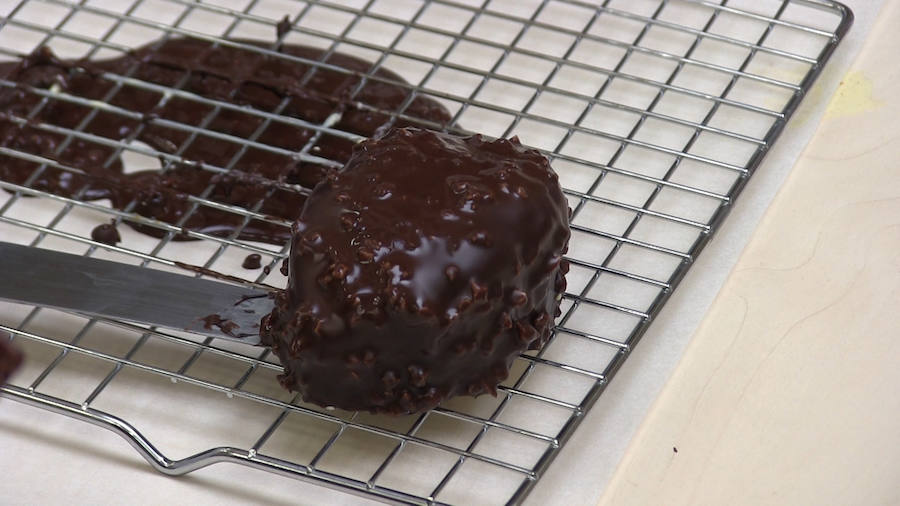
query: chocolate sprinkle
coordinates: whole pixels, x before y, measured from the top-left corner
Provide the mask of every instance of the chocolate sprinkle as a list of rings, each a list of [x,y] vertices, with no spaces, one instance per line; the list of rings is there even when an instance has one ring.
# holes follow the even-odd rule
[[[288,15],[285,15],[282,19],[276,26],[276,34],[278,39],[282,39],[286,34],[290,32],[292,25],[291,21]]]

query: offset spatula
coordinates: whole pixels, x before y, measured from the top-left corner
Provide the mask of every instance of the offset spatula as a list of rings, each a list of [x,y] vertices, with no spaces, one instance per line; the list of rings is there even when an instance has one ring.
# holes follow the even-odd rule
[[[0,300],[36,305],[96,316],[186,331],[256,345],[260,344],[259,331],[260,319],[274,308],[270,292],[119,263],[8,243],[0,241]]]

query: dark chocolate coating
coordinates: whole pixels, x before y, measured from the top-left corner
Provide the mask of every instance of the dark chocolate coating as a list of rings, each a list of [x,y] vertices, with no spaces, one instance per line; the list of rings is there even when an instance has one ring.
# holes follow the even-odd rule
[[[59,155],[54,153],[65,140],[65,135],[36,128],[39,122],[73,129],[90,114],[92,108],[51,98],[30,120],[28,116],[43,98],[27,87],[47,89],[56,84],[61,92],[91,100],[103,100],[116,84],[101,74],[131,75],[144,82],[181,89],[191,94],[273,112],[286,103],[279,114],[321,124],[334,112],[342,117],[332,128],[371,137],[409,97],[403,78],[383,68],[373,74],[392,83],[368,80],[357,95],[351,95],[362,79],[356,76],[245,50],[194,39],[175,38],[148,44],[124,56],[103,61],[60,60],[47,48],[41,48],[21,61],[0,63],[0,78],[19,83],[18,87],[0,86],[0,146],[56,160],[83,173],[48,167],[36,174],[39,164],[0,154],[0,179],[22,185],[35,173],[31,187],[63,196],[87,200],[110,199],[113,206],[122,210],[134,202],[134,212],[174,225],[191,209],[188,194],[249,209],[262,202],[259,212],[293,222],[306,199],[301,192],[271,185],[276,182],[313,188],[324,176],[327,167],[252,147],[243,149],[243,143],[199,134],[192,141],[190,132],[161,125],[158,120],[168,120],[244,139],[257,135],[256,142],[299,153],[316,132],[274,120],[263,128],[264,118],[226,108],[215,113],[215,106],[129,84],[122,86],[107,102],[142,115],[138,119],[101,110],[82,131],[116,141],[132,137],[164,153],[178,154],[193,163],[162,172],[149,170],[126,174],[115,147],[88,140],[74,139]],[[182,228],[219,236],[230,236],[244,222],[241,215],[201,205],[186,221]],[[291,238],[288,227],[252,219],[237,237],[283,245]],[[308,153],[342,163],[349,159],[353,141],[323,133]],[[403,114],[442,125],[451,117],[436,101],[417,95]],[[371,63],[336,52],[324,59],[328,64],[361,73],[369,72]],[[278,49],[283,54],[313,60],[323,59],[324,50],[285,44]],[[202,164],[226,168],[235,159],[233,172],[218,174],[202,168]],[[164,230],[125,222],[139,231],[161,237]],[[242,40],[243,44],[266,48],[266,43]],[[29,119],[23,126],[8,118]],[[400,119],[399,126],[413,123]]]
[[[567,203],[547,159],[535,150],[520,145],[517,139],[491,141],[479,135],[464,138],[418,129],[391,129],[385,136],[358,144],[346,166],[315,187],[294,227],[287,290],[276,297],[276,309],[262,321],[263,337],[285,365],[282,385],[300,392],[306,401],[344,409],[405,414],[431,408],[444,399],[459,394],[495,393],[496,386],[508,376],[510,364],[522,352],[545,344],[558,311],[568,265],[564,259],[569,235]]]
[[[8,334],[0,333],[0,385],[5,384],[9,377],[18,367],[22,361],[22,354],[17,349],[13,347],[9,341]]]

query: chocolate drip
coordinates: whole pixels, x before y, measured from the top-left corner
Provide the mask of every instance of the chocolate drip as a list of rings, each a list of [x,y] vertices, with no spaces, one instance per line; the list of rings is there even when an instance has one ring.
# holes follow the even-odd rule
[[[253,253],[246,256],[241,266],[245,269],[252,270],[259,269],[261,266],[261,255],[259,254]]]
[[[91,238],[95,241],[111,245],[115,245],[122,240],[114,221],[113,222],[99,225],[94,228],[91,233]]]
[[[240,327],[236,323],[231,320],[222,318],[221,315],[215,314],[210,314],[200,319],[204,322],[204,328],[211,331],[215,326],[224,333],[233,337],[237,337],[234,332]]]
[[[285,35],[289,33],[292,27],[292,22],[287,14],[276,26],[276,34],[278,39],[282,39]]]

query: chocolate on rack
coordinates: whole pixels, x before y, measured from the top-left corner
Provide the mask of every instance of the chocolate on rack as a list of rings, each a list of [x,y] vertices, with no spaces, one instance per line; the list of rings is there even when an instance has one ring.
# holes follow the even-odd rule
[[[115,245],[121,242],[121,237],[115,225],[115,221],[114,220],[109,223],[105,223],[97,226],[91,231],[91,238],[95,241],[111,245]]]
[[[547,159],[537,151],[520,145],[516,139],[491,141],[479,135],[463,138],[409,127],[357,144],[347,165],[315,188],[293,228],[288,289],[276,297],[276,309],[262,321],[263,341],[272,347],[286,368],[281,384],[300,393],[306,401],[344,409],[407,414],[436,406],[441,400],[460,394],[494,393],[498,384],[508,376],[511,363],[522,351],[539,348],[548,339],[565,285],[568,263],[563,259],[569,236],[567,203]]]
[[[292,153],[302,152],[344,164],[350,156],[353,140],[240,111],[217,107],[218,100],[319,124],[339,117],[332,129],[369,137],[409,100],[404,114],[416,120],[397,119],[397,126],[417,124],[444,125],[451,117],[438,102],[421,96],[410,98],[404,79],[383,67],[371,73],[372,63],[350,56],[287,43],[269,55],[238,46],[266,48],[266,43],[244,40],[218,42],[173,37],[153,42],[115,59],[91,61],[58,59],[48,48],[40,48],[21,61],[0,63],[0,78],[14,83],[0,83],[0,146],[45,158],[75,169],[67,170],[8,155],[0,155],[0,180],[83,200],[111,199],[113,206],[123,210],[133,204],[133,212],[173,224],[189,214],[182,228],[224,237],[240,228],[239,238],[281,244],[291,239],[288,227],[254,219],[244,226],[242,215],[202,205],[193,210],[190,195],[250,210],[289,221],[296,219],[306,197],[286,184],[313,188],[324,176],[327,166],[259,148],[262,143]],[[139,141],[163,153],[172,154],[190,162],[165,171],[149,170],[124,174],[119,145],[123,141]],[[126,115],[53,97],[60,93],[105,102],[130,112]],[[125,221],[142,232],[161,237],[165,230]],[[83,131],[94,138],[68,138],[58,127]],[[233,166],[231,173],[216,173],[208,167]],[[369,79],[359,87],[366,72],[388,82]],[[316,67],[301,60],[324,61],[325,67]],[[185,91],[188,95],[167,93],[173,88]],[[112,76],[130,76],[119,84]],[[34,88],[51,92],[44,98]]]

